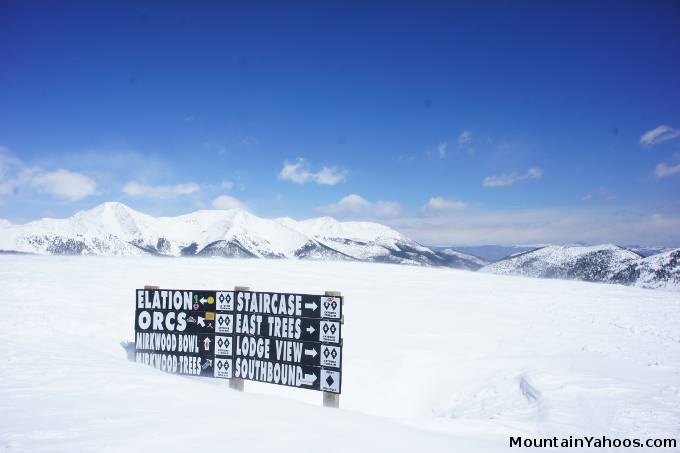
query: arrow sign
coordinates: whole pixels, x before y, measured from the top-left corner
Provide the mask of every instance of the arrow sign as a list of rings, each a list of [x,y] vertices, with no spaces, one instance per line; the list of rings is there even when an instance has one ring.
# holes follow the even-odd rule
[[[197,325],[202,326],[200,327],[205,327],[205,325],[204,318],[199,316],[198,318],[197,316]]]
[[[266,292],[238,291],[234,293],[236,303],[232,305],[235,312],[263,315],[277,315],[319,319],[328,319],[339,320],[342,316],[342,297],[333,297],[318,295],[282,293],[276,292]],[[220,296],[225,297],[222,293],[218,293],[218,311],[219,309]],[[229,309],[233,309],[231,303]]]
[[[305,374],[304,377],[305,383],[309,385],[313,385],[316,382],[317,378],[316,374],[314,373],[310,374]]]
[[[224,344],[224,337],[216,336],[215,355],[232,356],[236,358],[241,357],[249,359],[263,360],[275,363],[285,363],[317,367],[341,368],[341,347],[314,341],[303,341],[272,338],[266,338],[250,335],[237,335],[232,338],[234,347],[227,350],[220,343]]]
[[[204,346],[204,350],[207,351],[210,349],[210,345],[211,341],[210,338],[206,337],[204,340],[203,344]]]
[[[207,303],[207,299],[205,297],[201,297],[203,298],[200,298],[199,303],[200,301],[201,305],[205,305]]]
[[[313,334],[315,331],[314,327],[310,325],[310,326],[305,329],[309,334]]]

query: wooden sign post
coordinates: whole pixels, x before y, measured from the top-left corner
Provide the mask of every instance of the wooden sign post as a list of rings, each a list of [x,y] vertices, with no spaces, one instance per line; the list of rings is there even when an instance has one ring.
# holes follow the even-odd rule
[[[242,392],[244,391],[244,379],[240,378],[233,378],[229,380],[229,388]],[[234,286],[234,292],[243,291],[250,291],[250,287],[244,286]]]

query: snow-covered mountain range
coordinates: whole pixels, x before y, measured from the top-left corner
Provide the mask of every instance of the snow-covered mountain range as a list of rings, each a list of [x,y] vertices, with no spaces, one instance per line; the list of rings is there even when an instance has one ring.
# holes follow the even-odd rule
[[[252,258],[290,258],[324,260],[348,260],[451,267],[475,270],[487,263],[475,257],[451,250],[436,252],[383,225],[366,222],[341,222],[329,217],[316,218],[300,221],[289,218],[267,219],[256,216],[242,209],[220,210],[203,210],[175,217],[154,217],[134,210],[120,203],[108,202],[65,219],[43,219],[20,225],[13,225],[7,222],[0,223],[0,250],[45,254],[120,255],[213,256]]]
[[[657,288],[680,289],[680,248],[645,258],[630,250],[611,244],[594,246],[549,246],[527,252],[516,254],[481,268],[480,272],[508,275],[516,275],[545,278],[552,278],[626,284],[649,288]]]
[[[134,210],[121,203],[107,202],[64,219],[45,218],[18,226],[0,219],[0,252],[18,252],[44,254],[108,255],[209,256],[248,258],[287,258],[317,260],[345,260],[448,267],[499,274],[617,283],[653,288],[680,288],[680,249],[666,251],[646,258],[630,250],[614,245],[583,246],[579,245],[558,246],[552,245],[520,252],[490,264],[483,259],[452,248],[426,247],[385,225],[367,222],[341,222],[329,217],[314,218],[300,221],[289,218],[265,219],[241,209],[221,210],[203,210],[175,217],[154,217]]]

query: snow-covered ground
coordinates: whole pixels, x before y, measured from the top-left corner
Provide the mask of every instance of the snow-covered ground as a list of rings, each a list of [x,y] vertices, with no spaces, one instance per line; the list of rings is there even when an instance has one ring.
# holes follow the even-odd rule
[[[590,435],[616,437],[680,437],[680,299],[677,292],[649,290],[612,285],[492,275],[447,269],[348,262],[315,262],[311,261],[29,256],[0,256],[0,448],[4,451],[55,452],[306,452],[428,451],[489,452],[508,450],[508,436],[546,437]],[[230,390],[223,380],[174,376],[128,361],[120,342],[133,340],[134,289],[149,284],[175,288],[216,289],[247,285],[254,289],[312,293],[339,289],[346,298],[344,310],[343,391],[340,411],[321,407],[321,393],[247,382],[245,394]]]

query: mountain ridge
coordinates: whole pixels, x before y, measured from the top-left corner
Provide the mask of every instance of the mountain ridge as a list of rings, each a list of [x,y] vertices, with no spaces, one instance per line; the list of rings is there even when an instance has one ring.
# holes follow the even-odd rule
[[[288,217],[273,219],[261,218],[243,209],[217,210],[201,210],[173,217],[154,217],[135,210],[119,202],[106,202],[87,210],[80,211],[65,219],[42,218],[22,225],[0,224],[0,250],[31,253],[54,254],[194,256],[216,256],[246,258],[281,258],[350,260],[451,267],[475,270],[485,263],[474,257],[460,253],[456,255],[435,252],[387,226],[370,222],[342,222],[330,217],[315,218],[298,221]]]
[[[561,246],[553,245],[513,255],[482,267],[479,272],[503,275],[514,275],[541,278],[550,278],[624,284],[648,288],[680,289],[680,249],[672,250],[656,255],[645,257],[638,253],[613,244],[603,244],[594,246],[571,245]]]

